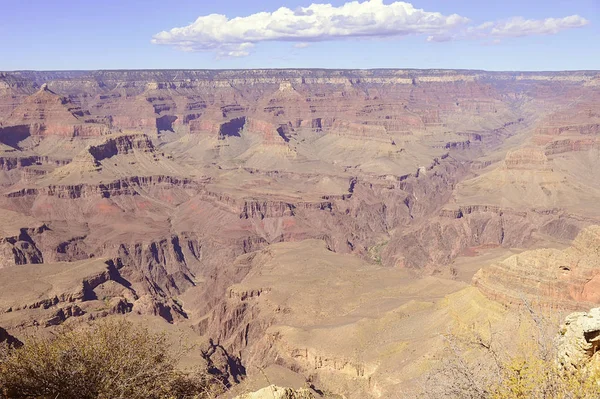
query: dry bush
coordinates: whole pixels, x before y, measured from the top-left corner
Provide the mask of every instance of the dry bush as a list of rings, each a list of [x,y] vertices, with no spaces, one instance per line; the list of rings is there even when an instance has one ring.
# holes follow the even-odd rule
[[[556,362],[534,358],[526,358],[519,356],[511,359],[509,363],[503,365],[503,378],[493,387],[490,399],[513,399],[520,398],[543,399],[591,399],[600,397],[600,385],[598,385],[598,374],[582,369],[571,372],[566,372],[557,366]]]
[[[28,340],[22,348],[5,348],[0,354],[0,397],[9,398],[109,399],[210,398],[215,396],[219,388],[217,380],[204,370],[193,372],[183,372],[177,368],[178,355],[173,353],[165,335],[150,332],[145,328],[122,321],[103,321],[92,325],[69,330],[65,329],[50,338],[34,337]]]
[[[556,340],[547,331],[557,331],[557,328],[547,328],[555,322],[550,323],[525,304],[525,306],[531,317],[529,321],[521,321],[519,330],[527,332],[521,335],[516,331],[507,332],[519,338],[518,351],[510,351],[493,339],[494,334],[483,334],[473,331],[469,334],[448,333],[444,336],[446,343],[447,355],[440,366],[426,376],[419,397],[427,398],[470,399],[585,399],[600,398],[600,371],[593,367],[586,367],[573,371],[566,371],[560,367],[557,359]]]

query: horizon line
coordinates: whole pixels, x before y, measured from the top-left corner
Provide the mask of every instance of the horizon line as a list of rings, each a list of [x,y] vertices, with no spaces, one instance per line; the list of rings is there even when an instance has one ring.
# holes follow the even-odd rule
[[[146,68],[84,69],[26,69],[0,70],[0,73],[12,73],[35,72],[45,73],[76,72],[84,73],[89,72],[122,72],[145,71],[153,72],[166,71],[193,71],[216,72],[243,71],[293,71],[297,70],[302,71],[386,71],[442,71],[446,72],[451,71],[474,72],[499,73],[554,73],[583,72],[600,73],[600,69],[573,69],[551,70],[520,70],[516,69],[502,70],[473,69],[465,68],[411,68],[389,67],[365,68],[342,68],[304,67],[298,68],[288,67],[286,68]]]

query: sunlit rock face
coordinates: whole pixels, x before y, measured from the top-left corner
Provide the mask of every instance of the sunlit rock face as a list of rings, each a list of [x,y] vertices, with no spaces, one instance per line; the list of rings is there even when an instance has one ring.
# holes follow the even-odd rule
[[[487,295],[494,299],[504,302],[515,304],[531,303],[552,306],[558,308],[583,309],[600,301],[600,226],[590,226],[580,232],[570,247],[564,250],[550,249],[543,249],[528,251],[510,257],[503,261],[480,270],[474,277],[475,284]]]

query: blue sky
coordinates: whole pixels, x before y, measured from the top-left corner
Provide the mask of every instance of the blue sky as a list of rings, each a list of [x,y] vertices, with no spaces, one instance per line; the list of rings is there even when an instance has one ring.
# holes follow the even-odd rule
[[[402,3],[391,0],[364,0],[350,4],[344,0],[266,0],[260,1],[238,0],[106,0],[102,1],[26,0],[0,0],[3,17],[0,26],[0,70],[131,69],[189,68],[197,69],[258,68],[454,68],[500,70],[539,70],[600,69],[600,0],[514,0],[492,1],[470,0],[418,0]]]

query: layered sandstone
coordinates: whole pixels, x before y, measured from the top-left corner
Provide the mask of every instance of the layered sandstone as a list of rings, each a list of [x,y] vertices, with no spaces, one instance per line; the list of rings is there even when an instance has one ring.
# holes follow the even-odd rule
[[[542,170],[548,167],[548,161],[544,151],[536,148],[524,148],[508,152],[504,162],[506,169],[522,170],[527,169],[531,169]]]
[[[85,119],[86,113],[68,99],[60,96],[49,89],[47,85],[43,85],[39,91],[29,97],[20,105],[13,110],[9,116],[5,119],[1,128],[0,134],[9,136],[20,129],[28,129],[28,134],[34,136],[55,135],[71,137],[82,136],[99,136],[108,133],[108,126],[94,123],[86,124]]]
[[[261,143],[267,145],[285,145],[289,140],[281,127],[278,127],[271,123],[266,121],[252,118],[248,118],[245,122],[244,127],[245,132],[259,135],[261,139]]]
[[[388,135],[385,126],[368,125],[339,120],[336,120],[331,127],[331,133],[346,137],[365,140],[374,140],[394,144],[392,138]]]
[[[598,289],[600,282],[600,226],[590,226],[582,231],[573,242],[571,246],[565,250],[549,249],[543,249],[525,252],[511,257],[502,262],[488,266],[479,271],[474,278],[474,284],[490,297],[503,302],[513,304],[530,303],[561,308],[579,309],[587,307],[600,301],[600,295]]]
[[[583,136],[587,138],[600,134],[600,111],[594,97],[576,103],[551,113],[540,122],[535,132],[537,136],[537,140],[551,139],[557,136]]]
[[[207,133],[211,137],[218,137],[221,130],[222,123],[210,119],[202,118],[200,119],[196,119],[189,121],[189,125],[190,133],[194,134],[199,133]]]
[[[91,155],[98,161],[118,155],[125,155],[135,150],[143,152],[154,152],[154,147],[148,136],[140,134],[135,135],[120,135],[107,138],[102,144],[91,146],[88,150]]]

